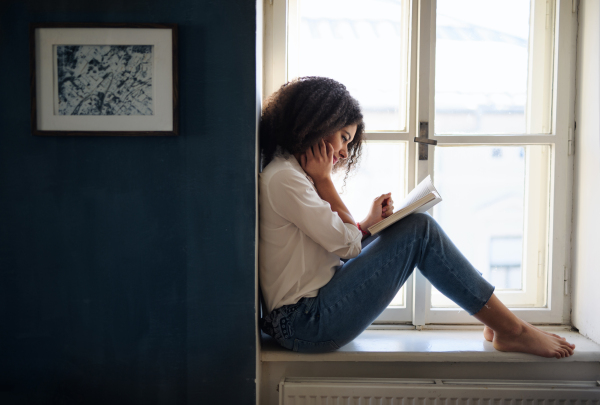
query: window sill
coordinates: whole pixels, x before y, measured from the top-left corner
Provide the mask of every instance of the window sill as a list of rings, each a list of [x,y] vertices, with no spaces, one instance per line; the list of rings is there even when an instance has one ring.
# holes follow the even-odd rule
[[[577,346],[573,356],[563,359],[550,359],[522,353],[509,353],[496,351],[490,342],[484,341],[481,330],[366,330],[352,342],[334,352],[321,354],[303,354],[290,351],[280,347],[271,337],[262,334],[261,361],[266,362],[384,362],[465,362],[532,363],[555,362],[600,362],[600,346],[576,332],[566,331],[562,328],[555,328],[556,332]],[[554,328],[543,328],[550,331]]]

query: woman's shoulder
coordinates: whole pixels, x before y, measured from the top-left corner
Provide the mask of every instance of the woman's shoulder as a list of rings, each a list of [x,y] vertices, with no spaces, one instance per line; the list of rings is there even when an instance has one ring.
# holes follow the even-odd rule
[[[269,183],[273,180],[279,182],[285,181],[287,179],[294,179],[305,178],[305,174],[293,155],[280,155],[274,157],[269,164],[265,167],[260,175],[261,182]]]

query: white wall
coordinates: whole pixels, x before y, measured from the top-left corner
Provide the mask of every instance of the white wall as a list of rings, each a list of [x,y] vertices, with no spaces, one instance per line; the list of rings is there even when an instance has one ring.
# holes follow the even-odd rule
[[[596,0],[580,0],[578,20],[579,24],[577,61],[576,132],[576,144],[574,174],[573,217],[572,272],[573,276],[572,291],[572,323],[582,334],[600,343],[600,313],[599,309],[600,281],[600,214],[598,208],[600,204],[600,31],[600,2]]]

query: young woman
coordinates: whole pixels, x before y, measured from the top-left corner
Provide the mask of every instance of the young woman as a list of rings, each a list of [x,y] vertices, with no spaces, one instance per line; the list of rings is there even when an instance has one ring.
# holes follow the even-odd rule
[[[484,336],[498,350],[530,353],[546,357],[562,358],[573,354],[574,347],[559,336],[542,331],[518,318],[503,305],[493,293],[494,289],[457,249],[433,218],[426,214],[413,214],[371,237],[366,231],[370,226],[393,213],[393,199],[390,193],[376,197],[366,218],[357,222],[342,201],[331,180],[332,171],[340,169],[349,173],[359,160],[364,129],[363,117],[358,103],[341,84],[331,79],[319,77],[303,77],[282,86],[266,103],[260,125],[260,145],[264,168],[259,179],[260,222],[259,275],[266,311],[261,327],[284,347],[298,352],[323,352],[335,350],[348,343],[365,330],[389,304],[416,266],[435,287],[484,324]]]

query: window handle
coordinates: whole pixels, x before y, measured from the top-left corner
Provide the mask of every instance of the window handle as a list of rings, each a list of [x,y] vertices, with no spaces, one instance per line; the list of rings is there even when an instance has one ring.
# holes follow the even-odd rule
[[[428,160],[428,145],[437,145],[437,140],[432,140],[428,138],[428,122],[419,122],[419,137],[414,137],[414,142],[419,143],[419,160]]]
[[[426,138],[419,137],[415,137],[414,140],[414,142],[420,143],[422,144],[437,145],[437,140],[433,140]]]

